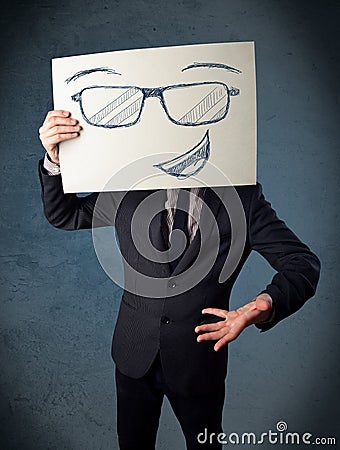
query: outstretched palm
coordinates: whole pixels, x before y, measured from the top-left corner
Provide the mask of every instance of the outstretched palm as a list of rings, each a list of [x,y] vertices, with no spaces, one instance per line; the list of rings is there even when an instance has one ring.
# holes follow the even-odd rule
[[[272,313],[272,298],[267,294],[260,294],[256,299],[241,307],[235,310],[231,311],[215,308],[207,308],[202,311],[203,314],[212,314],[222,318],[223,320],[213,323],[206,324],[195,327],[195,332],[199,334],[196,341],[200,342],[208,340],[217,340],[213,350],[217,351],[225,345],[237,338],[246,327],[252,324],[263,322],[269,319]]]

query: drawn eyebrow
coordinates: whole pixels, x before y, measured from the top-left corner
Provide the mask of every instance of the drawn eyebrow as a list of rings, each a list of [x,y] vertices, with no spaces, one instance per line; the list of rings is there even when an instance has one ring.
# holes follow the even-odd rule
[[[96,72],[104,72],[110,74],[120,75],[122,74],[117,72],[113,69],[111,69],[107,67],[96,67],[98,68],[93,68],[84,70],[77,72],[65,80],[65,83],[69,84],[72,81],[74,81],[83,76]]]
[[[210,68],[215,68],[224,69],[234,73],[242,73],[242,71],[236,68],[227,65],[222,63],[218,63],[200,62],[193,62],[195,63],[189,65],[185,67],[181,70],[183,72],[190,69],[195,68],[205,68],[203,67]]]

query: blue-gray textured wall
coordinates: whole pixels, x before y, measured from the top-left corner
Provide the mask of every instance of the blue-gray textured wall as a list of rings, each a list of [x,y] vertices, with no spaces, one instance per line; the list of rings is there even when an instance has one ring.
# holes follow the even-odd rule
[[[2,3],[1,16],[1,190],[1,299],[0,450],[105,450],[117,448],[115,416],[114,367],[110,357],[111,339],[121,293],[104,274],[95,256],[90,231],[64,232],[52,228],[43,217],[37,173],[37,161],[44,154],[38,139],[38,129],[52,105],[50,59],[59,56],[133,48],[213,42],[252,40],[256,42],[258,95],[258,178],[277,212],[321,258],[323,268],[318,293],[302,310],[267,333],[260,334],[254,327],[246,331],[231,347],[224,425],[225,432],[263,432],[274,429],[278,420],[286,421],[290,431],[310,432],[315,436],[336,436],[339,426],[339,365],[338,360],[339,318],[339,263],[338,230],[339,142],[339,85],[339,5],[338,1],[260,0],[132,0],[16,1]],[[268,283],[273,272],[259,256],[253,255],[248,262],[233,293],[233,306],[246,302]],[[158,449],[184,449],[183,437],[169,406],[165,402],[158,439]]]

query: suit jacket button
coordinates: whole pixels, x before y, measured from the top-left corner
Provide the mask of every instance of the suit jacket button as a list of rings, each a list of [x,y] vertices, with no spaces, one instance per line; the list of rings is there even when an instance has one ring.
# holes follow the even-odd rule
[[[170,322],[170,318],[169,318],[166,316],[162,316],[161,318],[161,322],[164,324],[169,324]]]

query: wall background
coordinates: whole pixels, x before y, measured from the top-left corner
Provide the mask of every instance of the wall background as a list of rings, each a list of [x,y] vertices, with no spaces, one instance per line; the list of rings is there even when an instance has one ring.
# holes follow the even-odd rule
[[[263,432],[274,429],[278,420],[286,420],[290,431],[309,432],[317,436],[335,436],[339,429],[339,361],[338,357],[339,327],[339,269],[338,221],[339,154],[338,149],[339,103],[339,5],[337,1],[245,0],[233,1],[111,0],[57,2],[46,0],[31,2],[17,0],[5,3],[0,14],[1,44],[1,162],[2,170],[0,196],[1,207],[0,406],[0,450],[85,450],[117,448],[115,416],[114,367],[110,357],[111,338],[121,293],[105,275],[95,257],[90,231],[64,232],[52,228],[43,217],[37,173],[37,161],[44,155],[36,133],[51,106],[50,59],[54,57],[131,48],[226,41],[256,40],[258,97],[258,178],[278,213],[322,259],[322,275],[317,295],[297,314],[266,333],[260,334],[254,327],[247,330],[231,347],[224,425],[225,432]],[[232,305],[237,306],[245,302],[267,284],[273,272],[259,256],[253,255],[248,262],[233,293]],[[181,431],[169,407],[165,402],[158,440],[159,449],[184,449]]]

